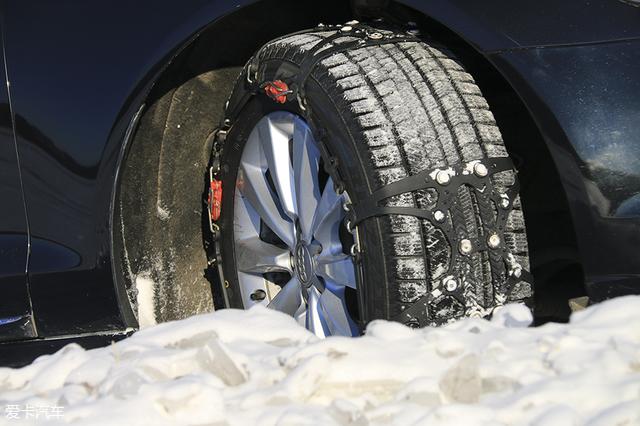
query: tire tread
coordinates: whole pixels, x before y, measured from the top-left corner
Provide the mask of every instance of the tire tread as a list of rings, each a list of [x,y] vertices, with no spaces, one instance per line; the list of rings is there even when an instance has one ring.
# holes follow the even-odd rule
[[[487,103],[473,78],[450,52],[436,45],[419,42],[398,43],[364,47],[336,54],[322,60],[311,75],[333,100],[365,156],[366,167],[376,185],[383,186],[428,169],[440,168],[483,158],[507,156],[501,134]],[[376,219],[386,238],[385,250],[387,275],[384,281],[388,294],[387,316],[396,317],[428,291],[432,291],[447,269],[452,247],[440,230],[427,220],[401,215],[388,215]],[[464,285],[464,308],[432,307],[431,323],[445,322],[462,313],[490,308],[505,301],[499,299],[496,290],[506,274],[505,266],[500,257],[492,253],[475,253],[462,268],[470,279]],[[476,196],[475,191],[463,186],[459,188],[457,196],[459,201],[451,211],[458,236],[482,237],[483,224],[495,220],[496,208],[487,196]],[[260,50],[261,59],[281,59],[300,64],[306,52],[334,32],[322,31],[280,38]],[[520,202],[517,198],[506,225],[505,242],[522,266],[528,268],[526,232]],[[422,190],[387,198],[384,205],[428,208],[434,204],[434,194]],[[514,182],[515,175],[510,171],[492,175],[493,184],[501,191]],[[531,297],[531,289],[523,282],[513,296],[514,301]]]

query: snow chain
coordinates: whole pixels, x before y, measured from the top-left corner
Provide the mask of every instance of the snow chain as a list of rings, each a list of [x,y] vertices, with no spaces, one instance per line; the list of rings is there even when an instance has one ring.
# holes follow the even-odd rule
[[[439,286],[419,299],[400,314],[404,319],[419,317],[421,311],[426,311],[429,304],[440,297],[446,288],[448,294],[462,295],[464,285],[457,284],[455,266],[466,257],[478,252],[489,251],[491,255],[500,257],[506,266],[507,276],[498,292],[505,297],[499,304],[506,301],[518,282],[533,283],[533,276],[519,265],[506,246],[504,234],[507,220],[519,190],[518,178],[503,194],[496,189],[491,178],[494,174],[507,171],[517,172],[509,157],[496,158],[486,158],[440,169],[427,170],[394,182],[377,190],[366,199],[345,206],[347,228],[354,236],[356,243],[350,250],[357,267],[361,267],[357,227],[364,219],[392,214],[412,216],[428,220],[445,235],[452,247],[448,270]],[[301,64],[299,73],[292,77],[279,80],[267,80],[261,72],[259,61],[261,50],[257,52],[246,65],[241,75],[244,81],[244,89],[240,96],[232,96],[225,107],[226,117],[223,124],[213,133],[214,139],[211,166],[209,171],[210,181],[216,180],[220,169],[220,157],[227,134],[236,118],[250,99],[255,96],[264,95],[278,103],[297,102],[319,145],[326,171],[332,179],[338,194],[344,193],[344,182],[338,170],[338,161],[326,147],[326,130],[313,121],[305,93],[306,81],[320,61],[339,53],[359,48],[405,42],[420,42],[418,38],[410,34],[381,32],[367,25],[352,21],[344,25],[319,25],[315,28],[302,31],[294,34],[316,33],[320,31],[337,31],[332,35],[322,40],[306,52]],[[455,205],[458,188],[464,185],[488,196],[497,208],[496,220],[488,223],[483,223],[483,232],[476,238],[457,235],[451,220],[451,210]],[[416,190],[428,190],[437,192],[437,202],[432,209],[379,205],[385,199]],[[218,274],[227,307],[229,302],[227,293],[228,283],[224,278],[219,245],[220,229],[212,218],[213,208],[210,195],[207,205],[215,255],[215,259],[210,260],[210,265],[217,263]]]

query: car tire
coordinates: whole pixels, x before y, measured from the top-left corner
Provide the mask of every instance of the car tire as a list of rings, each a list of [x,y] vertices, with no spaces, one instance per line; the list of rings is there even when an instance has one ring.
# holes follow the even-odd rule
[[[222,150],[220,178],[223,182],[222,214],[220,220],[222,269],[230,307],[248,308],[240,293],[233,236],[234,200],[240,160],[251,130],[262,117],[276,111],[284,111],[307,118],[319,133],[351,201],[356,206],[381,188],[426,171],[453,168],[479,160],[508,157],[500,131],[485,99],[473,78],[450,52],[435,43],[411,39],[339,50],[317,62],[304,84],[305,105],[293,97],[282,103],[260,90],[251,95],[252,77],[262,82],[283,81],[295,77],[314,46],[335,34],[341,28],[323,28],[283,37],[266,44],[251,60],[238,81],[227,110],[232,124]],[[491,193],[479,191],[468,185],[452,187],[450,208],[443,212],[454,234],[448,236],[434,220],[402,214],[385,214],[367,218],[358,224],[357,283],[356,300],[349,309],[355,321],[361,326],[374,319],[392,319],[411,326],[439,325],[464,316],[489,316],[495,308],[508,302],[531,302],[533,288],[530,282],[512,277],[530,268],[524,219],[519,196],[512,197],[503,229],[499,230],[502,251],[478,250],[464,256],[458,256],[461,240],[482,241],[488,237],[489,225],[497,223],[500,208],[492,197],[507,193],[516,180],[515,170],[509,169],[490,174]],[[390,197],[382,201],[382,206],[415,208],[430,212],[443,192],[425,187]],[[394,32],[376,29],[384,37]],[[338,45],[339,38],[329,44]]]

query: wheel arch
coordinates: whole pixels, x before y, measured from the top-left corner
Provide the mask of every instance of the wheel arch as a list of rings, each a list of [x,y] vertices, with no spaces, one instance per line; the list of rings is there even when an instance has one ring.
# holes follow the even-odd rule
[[[177,35],[171,35],[175,45],[166,48],[163,58],[150,69],[129,98],[121,117],[129,117],[129,125],[122,141],[112,193],[110,230],[113,277],[121,307],[121,312],[128,326],[138,327],[137,315],[131,310],[128,299],[135,296],[130,290],[139,271],[131,271],[130,266],[137,262],[143,263],[154,283],[160,273],[172,273],[182,266],[199,268],[198,274],[205,276],[206,258],[202,258],[194,264],[184,263],[171,264],[164,259],[161,252],[173,249],[162,240],[163,228],[153,229],[143,222],[141,215],[157,219],[155,226],[162,224],[163,206],[157,202],[153,205],[152,198],[156,197],[163,186],[185,184],[184,178],[192,185],[198,185],[197,197],[189,200],[189,205],[196,208],[202,207],[200,195],[204,187],[204,171],[210,154],[210,141],[208,136],[221,119],[224,105],[241,67],[261,45],[278,36],[312,26],[323,21],[346,21],[352,17],[348,3],[335,0],[321,4],[298,2],[294,0],[263,0],[256,2],[248,1],[234,10],[227,10],[222,14],[212,11],[203,14],[218,17],[205,24],[200,20],[190,20],[181,29],[192,28]],[[206,124],[192,132],[185,142],[199,144],[197,155],[185,159],[201,168],[201,179],[195,182],[193,170],[185,176],[176,173],[176,164],[185,160],[171,143],[176,141],[175,129],[193,127],[193,117],[207,117]],[[157,250],[145,250],[143,246],[154,242],[162,244]],[[171,308],[177,318],[193,312],[184,312]],[[126,232],[124,222],[136,216]],[[134,250],[125,245],[125,240],[133,241]],[[194,235],[192,230],[184,229],[180,233]],[[123,198],[125,191],[131,192],[128,198]],[[270,17],[265,23],[265,15]]]
[[[162,143],[150,136],[159,124],[145,126],[145,121],[164,102],[166,107],[176,102],[175,94],[181,87],[183,91],[200,76],[208,73],[210,82],[224,76],[229,79],[260,45],[274,37],[323,22],[340,22],[352,18],[347,4],[338,1],[320,6],[300,8],[294,0],[285,4],[271,0],[263,0],[227,13],[222,17],[207,23],[196,21],[189,23],[191,31],[185,31],[159,64],[152,68],[134,98],[138,101],[139,122],[132,121],[130,135],[122,150],[113,192],[112,219],[112,255],[116,265],[123,256],[123,249],[114,238],[120,217],[116,207],[122,186],[136,187],[141,181],[126,174],[126,168],[150,171],[143,166],[152,152],[154,156],[162,150]],[[402,24],[413,20],[425,35],[438,41],[454,51],[477,81],[488,101],[504,134],[505,142],[510,153],[517,157],[526,144],[519,139],[517,130],[508,125],[514,117],[531,133],[530,139],[540,155],[538,163],[553,170],[547,174],[554,188],[562,188],[561,181],[540,131],[526,104],[496,66],[481,52],[483,48],[513,47],[513,42],[504,36],[480,25],[455,4],[440,9],[432,3],[422,2],[420,10],[410,8],[398,2],[363,2],[356,0],[350,4],[357,17],[376,14],[384,7],[383,14],[391,21]],[[556,220],[549,229],[548,212],[535,212],[533,207],[540,196],[542,182],[534,180],[532,197],[523,196],[528,227],[532,230],[531,235],[550,235],[550,229],[557,229],[563,237],[550,241],[530,242],[533,251],[537,245],[546,253],[540,258],[545,282],[555,282],[557,273],[557,265],[543,265],[555,253],[573,259],[571,276],[576,285],[582,285],[582,276],[572,220],[564,192],[558,190],[552,203],[554,213],[561,212],[561,220]],[[221,118],[222,106],[234,81],[219,82],[206,96],[214,103],[207,110],[214,115],[211,124]],[[189,106],[197,106],[198,99],[187,96],[180,100],[182,114],[174,110],[173,123],[165,123],[164,127],[172,127],[194,112]],[[118,277],[126,274],[115,266],[114,278],[121,300],[127,285]],[[277,17],[264,24],[264,16],[272,16],[274,10],[278,11]],[[206,141],[206,129],[201,129],[200,144]],[[125,315],[130,325],[137,325],[131,315]],[[536,172],[524,166],[522,173]],[[371,7],[362,9],[361,3],[368,3]],[[238,33],[243,35],[238,44]],[[132,235],[140,231],[138,226]],[[216,51],[217,55],[206,52]]]

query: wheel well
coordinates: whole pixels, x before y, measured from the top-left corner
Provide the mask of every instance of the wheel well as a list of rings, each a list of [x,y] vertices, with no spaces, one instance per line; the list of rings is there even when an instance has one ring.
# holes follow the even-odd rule
[[[192,294],[209,285],[205,277],[207,266],[203,248],[202,193],[205,187],[204,172],[209,160],[211,132],[222,118],[223,107],[241,67],[261,45],[278,36],[313,26],[320,22],[344,22],[353,18],[349,3],[338,0],[323,2],[301,2],[294,0],[263,0],[217,21],[206,29],[177,55],[161,74],[149,95],[126,153],[117,194],[113,229],[116,276],[123,279],[134,307],[139,296],[134,282],[141,276],[149,278],[168,302],[154,306],[153,314],[156,319],[175,319],[212,309],[212,300],[193,300]],[[423,35],[442,44],[454,52],[476,80],[493,111],[509,151],[519,165],[522,188],[522,199],[529,233],[532,267],[536,280],[538,317],[558,317],[567,315],[566,298],[584,294],[582,273],[568,205],[554,164],[538,129],[522,101],[496,69],[468,43],[438,23],[418,12],[396,3],[387,3],[385,19],[400,26],[412,21]],[[172,282],[181,282],[181,289],[177,289]],[[183,283],[193,283],[190,288],[184,288]]]
[[[203,198],[205,171],[209,161],[211,146],[210,134],[222,119],[223,108],[242,66],[261,45],[278,36],[313,26],[322,21],[345,21],[352,18],[348,3],[338,0],[323,2],[301,2],[294,0],[266,0],[244,8],[214,23],[180,51],[158,78],[145,102],[137,126],[127,147],[120,173],[114,213],[113,240],[116,278],[125,281],[117,284],[125,289],[139,322],[176,319],[212,310],[214,299],[201,296],[210,293],[210,282],[207,278],[207,261],[203,247]],[[137,310],[149,295],[148,284],[153,286],[153,294],[160,295],[144,315]]]

